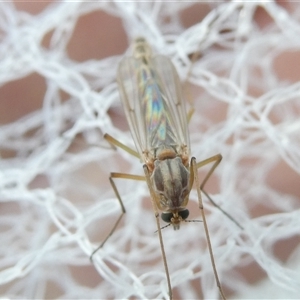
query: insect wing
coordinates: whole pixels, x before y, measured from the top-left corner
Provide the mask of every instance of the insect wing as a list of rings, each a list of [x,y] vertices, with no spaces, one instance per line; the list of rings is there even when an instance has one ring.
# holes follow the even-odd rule
[[[185,106],[185,102],[182,95],[181,83],[179,77],[175,68],[173,64],[169,58],[161,55],[153,56],[152,62],[153,66],[158,74],[160,79],[162,88],[165,94],[165,101],[167,102],[168,112],[173,120],[173,124],[174,128],[173,131],[176,138],[177,145],[186,145],[190,150],[190,144],[188,131],[187,124],[187,115]]]
[[[153,152],[153,143],[149,142],[152,138],[149,138],[149,128],[147,128],[140,92],[141,88],[141,74],[146,64],[140,59],[130,57],[122,60],[119,66],[118,75],[118,80],[122,102],[129,125],[137,150],[142,158],[145,153]],[[189,150],[189,138],[187,130],[187,121],[185,107],[181,92],[181,84],[177,73],[172,63],[167,57],[158,55],[150,59],[146,67],[151,69],[155,75],[152,79],[154,79],[159,87],[163,95],[164,109],[162,113],[167,115],[167,119],[170,120],[171,126],[172,136],[175,137],[176,146],[187,145]],[[146,89],[147,82],[142,82]],[[154,101],[154,99],[149,99],[149,101]]]
[[[139,154],[143,157],[143,151],[147,149],[146,129],[143,121],[144,119],[139,95],[139,91],[137,73],[140,67],[141,63],[139,60],[132,57],[122,59],[119,65],[118,74],[117,78],[122,102],[125,113],[135,145]]]

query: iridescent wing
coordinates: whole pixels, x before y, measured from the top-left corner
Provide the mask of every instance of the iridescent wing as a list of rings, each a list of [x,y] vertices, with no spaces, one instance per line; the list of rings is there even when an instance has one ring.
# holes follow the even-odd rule
[[[177,73],[172,63],[167,57],[158,55],[150,58],[146,61],[142,59],[133,57],[123,59],[119,65],[118,76],[118,80],[122,102],[129,125],[137,150],[143,159],[145,153],[150,153],[154,156],[154,152],[156,148],[163,144],[179,147],[183,145],[189,146],[189,137],[187,129],[187,121],[185,107],[181,92],[181,84]]]

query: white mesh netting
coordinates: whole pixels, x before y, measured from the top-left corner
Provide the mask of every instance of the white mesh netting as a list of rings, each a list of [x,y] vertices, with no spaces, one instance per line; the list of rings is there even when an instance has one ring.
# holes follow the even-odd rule
[[[116,81],[117,64],[124,55],[130,41],[138,35],[145,36],[156,51],[172,58],[183,82],[187,80],[185,94],[193,94],[195,113],[190,124],[192,154],[199,161],[218,153],[223,154],[223,160],[207,188],[215,201],[245,228],[241,231],[237,226],[204,198],[209,229],[219,276],[226,295],[230,299],[298,298],[300,294],[300,200],[300,81],[299,65],[300,53],[300,3],[286,3],[284,7],[275,2],[222,2],[198,5],[192,3],[68,1],[46,3],[22,3],[5,1],[0,4],[1,59],[0,126],[0,294],[2,298],[121,299],[167,298],[167,286],[149,194],[145,183],[118,179],[117,184],[127,210],[122,223],[101,250],[95,256],[93,265],[89,259],[90,254],[104,239],[120,213],[120,208],[108,179],[110,171],[143,175],[142,163],[122,150],[113,150],[102,137],[105,132],[134,148],[121,106]],[[162,230],[175,299],[215,299],[219,297],[207,249],[202,223],[186,223],[176,233],[170,227]],[[194,190],[189,205],[192,219],[201,219]],[[190,73],[191,55],[198,51],[202,55],[194,62]]]

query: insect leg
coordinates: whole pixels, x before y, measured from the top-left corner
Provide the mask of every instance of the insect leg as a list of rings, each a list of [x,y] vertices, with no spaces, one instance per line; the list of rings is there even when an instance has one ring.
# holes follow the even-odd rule
[[[220,294],[223,300],[227,300],[222,289],[219,279],[214,259],[209,233],[205,215],[203,205],[203,201],[202,201],[200,185],[198,174],[198,165],[202,166],[206,164],[201,164],[202,162],[199,164],[196,163],[196,159],[193,157],[191,160],[191,172],[194,177],[195,182],[197,190],[199,206],[199,208],[201,212],[206,237],[209,251],[212,265],[215,278]],[[212,167],[213,170],[218,165],[214,163],[215,167]],[[208,158],[208,163],[210,162]]]
[[[121,213],[111,230],[107,236],[104,240],[92,253],[90,257],[91,262],[93,260],[93,256],[98,250],[102,248],[107,241],[112,235],[116,229],[123,216],[126,212],[125,206],[124,205],[113,178],[119,178],[135,180],[145,181],[145,177],[143,176],[129,174],[119,173],[111,173],[110,178],[109,176],[110,183],[112,187],[119,202],[121,209]]]
[[[205,177],[200,186],[201,191],[203,192],[212,204],[216,207],[233,222],[242,230],[244,229],[233,217],[219,206],[209,195],[204,189],[204,187],[210,177],[214,171],[221,161],[222,159],[222,155],[220,154],[218,154],[202,161],[197,163],[197,169],[201,168],[203,166],[212,162],[214,162],[213,166],[211,168]]]
[[[156,220],[159,238],[161,250],[164,266],[167,279],[168,288],[169,290],[169,294],[170,300],[172,300],[172,290],[170,278],[169,271],[166,258],[162,236],[158,210],[157,205],[158,202],[159,204],[159,199],[157,199],[155,192],[154,192],[147,165],[144,165],[143,167],[145,174],[146,181],[150,192],[153,209],[155,214],[155,218]]]
[[[140,157],[138,153],[129,147],[120,142],[116,139],[111,136],[112,135],[106,134],[105,133],[104,137],[108,142],[114,146],[118,147],[124,150],[130,154],[140,159]]]

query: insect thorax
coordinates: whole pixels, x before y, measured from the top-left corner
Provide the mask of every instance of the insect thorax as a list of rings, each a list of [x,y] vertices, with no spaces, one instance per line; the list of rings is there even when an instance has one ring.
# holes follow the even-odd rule
[[[154,189],[159,199],[158,208],[163,211],[168,211],[170,212],[179,210],[184,207],[183,204],[185,199],[189,192],[189,179],[190,175],[188,169],[184,165],[180,157],[177,156],[173,158],[169,158],[162,160],[157,159],[154,163],[154,169],[153,173],[151,177],[153,183]]]

